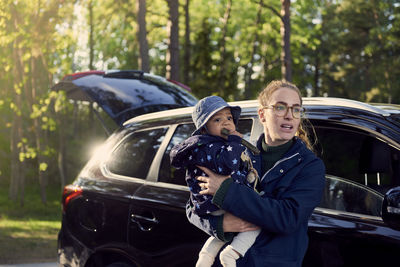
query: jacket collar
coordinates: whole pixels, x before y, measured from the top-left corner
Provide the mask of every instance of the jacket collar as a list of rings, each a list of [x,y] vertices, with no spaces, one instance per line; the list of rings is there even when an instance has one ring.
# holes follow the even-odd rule
[[[274,180],[286,174],[287,171],[298,164],[303,160],[304,156],[308,151],[304,142],[298,137],[293,137],[293,144],[280,160],[277,161],[274,166],[263,175],[261,179],[263,181],[265,178],[267,182]],[[262,150],[262,141],[264,137],[263,133],[257,141],[257,147]],[[260,165],[262,161],[260,153],[259,159]]]

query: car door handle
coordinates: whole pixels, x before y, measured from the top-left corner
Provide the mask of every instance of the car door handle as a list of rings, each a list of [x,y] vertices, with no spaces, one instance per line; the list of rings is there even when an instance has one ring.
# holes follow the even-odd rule
[[[158,224],[159,222],[155,217],[151,218],[144,216],[133,214],[131,214],[131,221],[135,223],[139,226],[140,230],[145,231],[151,231],[154,225]]]

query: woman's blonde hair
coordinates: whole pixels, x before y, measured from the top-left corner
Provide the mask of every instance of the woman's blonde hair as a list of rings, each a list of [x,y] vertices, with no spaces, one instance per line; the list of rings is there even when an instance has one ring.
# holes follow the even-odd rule
[[[268,106],[272,94],[276,91],[281,88],[286,88],[294,90],[298,95],[300,100],[300,104],[302,105],[302,96],[300,91],[296,85],[287,81],[281,80],[273,80],[261,91],[258,97],[258,100],[261,107],[260,108],[264,106]],[[297,131],[296,134],[299,138],[303,140],[309,149],[313,150],[313,145],[312,145],[307,132],[306,131],[304,127],[304,120],[308,120],[305,118],[301,118],[301,120]]]

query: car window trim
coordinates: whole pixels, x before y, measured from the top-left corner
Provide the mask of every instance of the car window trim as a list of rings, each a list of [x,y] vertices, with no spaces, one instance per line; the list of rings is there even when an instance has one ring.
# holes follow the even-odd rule
[[[311,123],[311,125],[315,128],[323,128],[345,130],[349,131],[353,130],[357,133],[359,132],[355,130],[360,130],[364,131],[368,135],[381,141],[382,141],[398,150],[400,150],[400,143],[397,142],[391,138],[371,128],[362,125],[346,122],[340,122],[335,120],[327,119],[322,119],[318,117],[307,117],[307,118]],[[369,121],[358,117],[355,117],[359,120],[361,120],[365,122],[369,125],[370,125]],[[316,121],[322,121],[325,123],[322,126],[317,123],[314,122]],[[345,126],[353,129],[344,129],[339,126]],[[387,127],[382,127],[385,128]]]
[[[101,165],[100,169],[103,175],[108,178],[117,180],[126,181],[132,182],[145,184],[146,182],[146,180],[142,178],[140,178],[128,176],[117,174],[114,173],[109,170],[106,165],[104,161]]]
[[[377,216],[368,215],[357,213],[342,211],[325,208],[317,207],[314,209],[314,213],[331,215],[343,217],[354,218],[356,218],[362,221],[366,221],[365,220],[383,223],[383,221],[381,217]]]
[[[164,125],[163,127],[159,127],[159,128],[163,128],[168,127],[168,129],[160,146],[154,157],[150,166],[149,171],[146,177],[146,180],[150,182],[157,182],[158,180],[159,172],[164,154],[173,135],[175,131],[179,124],[174,124],[170,125]]]
[[[259,138],[263,132],[263,126],[259,120],[258,117],[254,116],[248,117],[247,116],[242,119],[251,119],[253,123],[252,124],[251,132],[249,141],[254,145],[256,145]]]
[[[101,167],[101,170],[106,177],[109,178],[118,180],[131,182],[140,183],[144,186],[152,186],[156,187],[165,188],[183,191],[189,192],[189,188],[185,185],[179,185],[170,183],[154,181],[138,178],[127,176],[116,174],[109,171],[105,165],[104,163]],[[132,199],[136,199],[136,197],[132,195]]]
[[[145,184],[148,185],[152,185],[150,186],[165,188],[178,190],[183,191],[190,192],[190,191],[187,185],[180,185],[171,183],[163,182],[159,182],[147,181],[149,182]]]

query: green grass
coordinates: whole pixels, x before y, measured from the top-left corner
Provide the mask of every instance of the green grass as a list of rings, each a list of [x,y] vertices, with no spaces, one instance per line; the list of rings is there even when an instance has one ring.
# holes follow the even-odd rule
[[[60,204],[61,194],[59,186],[48,186],[47,191],[47,205],[42,204],[40,197],[38,185],[26,185],[26,189],[24,206],[13,202],[8,199],[8,186],[0,183],[0,264],[52,261],[56,260],[57,256],[57,235],[61,225],[61,208]]]

